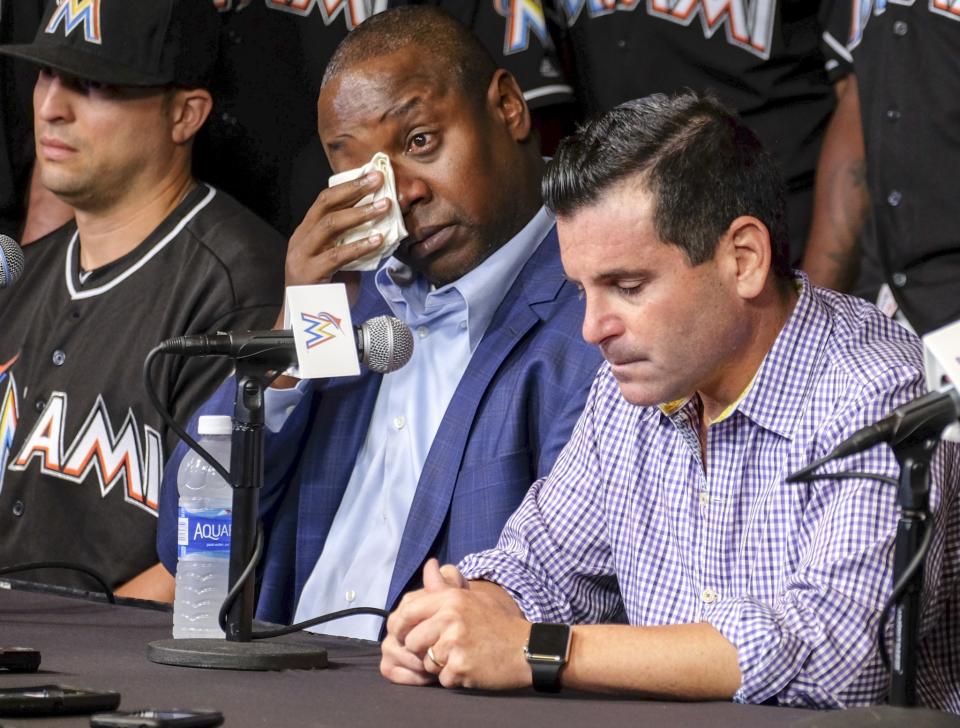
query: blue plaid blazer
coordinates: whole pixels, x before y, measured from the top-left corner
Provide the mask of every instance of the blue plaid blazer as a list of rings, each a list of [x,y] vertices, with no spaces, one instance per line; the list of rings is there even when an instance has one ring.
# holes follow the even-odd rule
[[[547,474],[574,427],[602,358],[597,348],[584,342],[580,334],[584,307],[574,287],[564,279],[555,228],[531,256],[497,311],[457,387],[426,459],[402,538],[386,606],[391,610],[404,592],[419,585],[421,566],[432,555],[444,562],[457,562],[466,554],[493,547],[508,516],[516,509],[531,483]],[[347,485],[373,410],[382,376],[365,370],[361,375],[316,382],[277,434],[268,433],[265,446],[266,473],[260,508],[268,541],[262,565],[257,617],[274,622],[290,622],[301,591],[318,558]],[[161,494],[158,550],[165,565],[173,571],[176,563],[176,471],[186,449],[181,443],[167,465]],[[360,299],[351,314],[356,322],[390,311],[373,284],[373,274],[364,274]],[[235,383],[229,379],[195,415],[190,425],[194,432],[199,414],[232,413]]]

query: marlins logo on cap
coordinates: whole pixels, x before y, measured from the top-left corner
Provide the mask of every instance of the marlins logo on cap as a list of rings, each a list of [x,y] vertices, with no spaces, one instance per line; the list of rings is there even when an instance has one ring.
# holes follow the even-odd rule
[[[55,33],[59,26],[64,25],[64,35],[70,35],[77,27],[82,25],[85,40],[92,43],[101,44],[100,6],[100,0],[57,0],[58,7],[51,17],[45,31],[48,35]]]

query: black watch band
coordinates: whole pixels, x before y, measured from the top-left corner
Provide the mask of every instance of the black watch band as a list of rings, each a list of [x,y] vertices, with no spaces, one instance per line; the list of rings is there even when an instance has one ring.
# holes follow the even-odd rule
[[[570,625],[539,623],[534,623],[531,627],[530,638],[523,652],[531,668],[533,688],[541,692],[558,692],[561,686],[560,673],[568,658],[571,639]]]
[[[560,673],[564,663],[552,663],[529,661],[532,674],[532,684],[534,689],[539,692],[544,692],[555,693],[561,690]]]

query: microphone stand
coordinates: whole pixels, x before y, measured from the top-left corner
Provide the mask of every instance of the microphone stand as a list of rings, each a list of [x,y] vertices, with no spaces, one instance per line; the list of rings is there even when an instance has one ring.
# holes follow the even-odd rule
[[[264,425],[263,404],[264,390],[289,363],[282,353],[275,350],[236,360],[237,389],[234,409],[230,472],[234,487],[228,588],[232,591],[249,564],[255,549],[259,527],[259,503],[264,471]],[[161,664],[221,669],[252,670],[314,669],[327,667],[327,650],[307,645],[273,641],[256,642],[252,640],[255,602],[255,574],[251,571],[228,612],[225,639],[171,639],[151,642],[148,649],[148,659]]]
[[[897,584],[918,552],[931,515],[929,509],[929,473],[933,453],[938,441],[938,433],[933,434],[922,432],[917,436],[893,445],[894,453],[900,466],[898,501],[901,511],[895,542],[893,583]],[[908,707],[916,705],[917,650],[919,645],[920,605],[924,567],[922,562],[895,603],[893,614],[893,649],[890,656],[891,664],[890,705]]]

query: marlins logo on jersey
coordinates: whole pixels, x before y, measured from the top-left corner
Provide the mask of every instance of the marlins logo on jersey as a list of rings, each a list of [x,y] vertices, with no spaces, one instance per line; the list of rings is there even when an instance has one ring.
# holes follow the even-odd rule
[[[100,6],[100,0],[58,0],[58,6],[47,25],[45,32],[52,34],[62,29],[65,35],[69,35],[78,28],[82,28],[85,41],[101,45]]]

